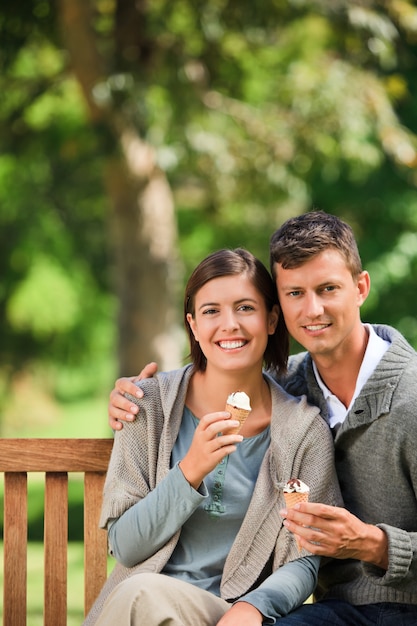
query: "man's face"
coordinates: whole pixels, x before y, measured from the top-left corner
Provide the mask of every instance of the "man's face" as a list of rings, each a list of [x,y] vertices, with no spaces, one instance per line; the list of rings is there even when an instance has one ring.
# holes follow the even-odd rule
[[[287,327],[291,335],[314,356],[324,355],[336,358],[349,350],[355,343],[362,329],[360,318],[360,307],[369,293],[369,275],[363,271],[356,281],[352,276],[341,254],[335,249],[331,248],[322,252],[296,269],[283,269],[280,264],[275,264],[276,281],[280,303]]]

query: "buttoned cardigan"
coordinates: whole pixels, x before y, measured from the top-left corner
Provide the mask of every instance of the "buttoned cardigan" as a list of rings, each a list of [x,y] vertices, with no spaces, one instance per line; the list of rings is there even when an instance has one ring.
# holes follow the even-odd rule
[[[321,417],[318,409],[308,404],[305,397],[294,398],[282,389],[272,378],[265,374],[272,397],[271,443],[262,463],[249,507],[224,566],[221,584],[221,597],[230,601],[240,597],[256,584],[272,556],[273,570],[300,556],[294,538],[283,525],[279,510],[285,507],[282,489],[288,478],[297,477],[310,486],[310,500],[337,505],[342,504],[334,467],[333,441],[328,426]],[[101,522],[103,528],[109,519],[117,518],[140,499],[145,497],[170,470],[171,452],[180,427],[188,384],[192,371],[190,365],[178,370],[157,374],[154,378],[140,381],[145,397],[141,400],[130,398],[140,405],[138,418],[116,433],[105,485]],[[179,530],[165,545],[149,558],[131,568],[117,564],[85,621],[85,626],[94,624],[106,597],[117,584],[127,577],[142,572],[160,572],[171,556],[179,537]]]

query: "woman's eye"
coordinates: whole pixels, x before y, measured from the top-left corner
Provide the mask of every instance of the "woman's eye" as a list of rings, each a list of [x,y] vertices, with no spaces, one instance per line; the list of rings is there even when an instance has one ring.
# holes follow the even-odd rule
[[[210,315],[215,313],[218,311],[215,309],[207,309],[203,311],[203,315]]]

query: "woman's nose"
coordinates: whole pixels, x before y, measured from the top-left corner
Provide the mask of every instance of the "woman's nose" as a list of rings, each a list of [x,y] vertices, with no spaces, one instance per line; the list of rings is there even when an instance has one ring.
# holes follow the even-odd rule
[[[225,311],[222,317],[222,327],[223,331],[229,331],[237,329],[239,325],[237,318],[234,312],[232,311]]]

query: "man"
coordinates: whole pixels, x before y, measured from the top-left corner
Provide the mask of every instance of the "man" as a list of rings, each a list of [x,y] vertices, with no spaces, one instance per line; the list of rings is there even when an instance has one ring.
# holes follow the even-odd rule
[[[281,308],[289,332],[308,352],[290,357],[288,375],[280,382],[293,395],[306,394],[310,402],[319,406],[334,435],[336,467],[346,508],[331,507],[315,503],[303,503],[290,510],[281,511],[288,529],[295,533],[300,544],[312,553],[333,558],[323,560],[317,592],[317,602],[301,607],[290,616],[280,619],[280,624],[319,626],[328,625],[373,625],[396,626],[417,624],[417,387],[417,354],[399,333],[389,326],[362,324],[359,310],[369,293],[370,277],[362,267],[352,229],[337,217],[321,212],[311,212],[289,220],[272,235],[270,248],[272,272],[276,281]],[[118,428],[116,420],[124,418],[126,410],[134,420],[131,405],[122,394],[136,392],[130,379],[119,379],[112,393],[109,411],[111,426]],[[151,375],[156,365],[151,363],[144,375]]]

